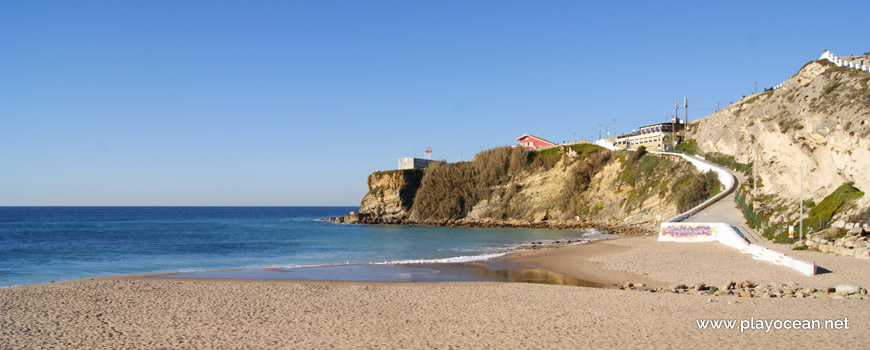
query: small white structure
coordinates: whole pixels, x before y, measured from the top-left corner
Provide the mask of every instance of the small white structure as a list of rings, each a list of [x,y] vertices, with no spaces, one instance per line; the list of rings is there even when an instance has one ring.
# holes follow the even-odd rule
[[[865,65],[863,61],[859,62],[852,62],[836,56],[827,50],[821,55],[820,59],[825,59],[830,61],[838,66],[845,66],[851,68],[870,72],[870,66]]]
[[[409,157],[405,158],[398,158],[398,170],[415,169],[422,169],[426,167],[434,161],[430,159],[424,159],[418,158]]]

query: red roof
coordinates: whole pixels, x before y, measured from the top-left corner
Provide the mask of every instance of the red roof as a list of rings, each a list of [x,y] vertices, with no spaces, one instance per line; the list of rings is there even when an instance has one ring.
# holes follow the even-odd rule
[[[553,146],[556,144],[544,139],[539,137],[525,134],[515,140],[520,141],[520,146],[527,149],[535,149],[543,147]]]
[[[555,143],[549,141],[539,137],[527,134],[524,134],[516,139],[517,141],[521,141],[526,138],[530,138],[536,140],[541,143],[549,145],[555,145]]]

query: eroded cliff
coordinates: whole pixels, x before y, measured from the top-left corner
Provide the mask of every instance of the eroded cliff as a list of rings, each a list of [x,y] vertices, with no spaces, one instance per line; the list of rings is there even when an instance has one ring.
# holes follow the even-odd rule
[[[715,175],[701,174],[690,164],[675,157],[654,155],[641,152],[612,152],[594,145],[583,144],[534,152],[519,149],[501,148],[480,152],[473,161],[450,164],[436,163],[430,165],[419,179],[407,172],[374,173],[370,178],[368,192],[362,202],[359,215],[351,215],[337,221],[371,223],[419,223],[437,225],[546,227],[551,226],[580,226],[591,227],[632,225],[648,230],[655,228],[657,214],[666,219],[721,190]]]
[[[335,218],[334,221],[349,223],[400,223],[408,218],[414,199],[419,188],[424,174],[423,169],[412,169],[408,170],[397,170],[371,173],[367,179],[368,189],[361,202],[359,213],[350,213],[347,217]]]
[[[697,146],[701,152],[717,152],[732,156],[737,162],[745,164],[757,163],[759,192],[755,201],[748,192],[749,204],[771,221],[780,220],[781,215],[787,223],[797,220],[801,186],[804,200],[810,205],[820,202],[845,183],[850,183],[860,190],[870,190],[870,133],[870,73],[846,67],[838,67],[825,59],[807,64],[777,89],[746,97],[724,109],[691,124],[689,137],[697,141]],[[854,215],[870,206],[870,196],[864,196],[838,214],[844,217]],[[803,167],[803,184],[801,185],[801,167]]]

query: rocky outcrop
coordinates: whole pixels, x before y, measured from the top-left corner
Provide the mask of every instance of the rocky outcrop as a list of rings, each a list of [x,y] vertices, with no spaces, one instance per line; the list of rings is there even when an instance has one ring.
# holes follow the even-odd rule
[[[800,184],[800,166],[803,166],[804,199],[818,202],[845,182],[852,182],[859,190],[870,190],[870,139],[870,73],[846,67],[838,67],[825,59],[808,63],[778,89],[746,97],[722,110],[690,124],[689,138],[696,140],[701,151],[723,153],[734,156],[738,162],[749,164],[757,159],[760,180],[759,197],[766,196],[773,199],[770,204],[783,209],[789,222],[797,219]],[[858,200],[855,211],[870,205],[870,195]],[[844,215],[855,214],[847,211]]]
[[[794,244],[795,248],[805,247],[822,252],[841,256],[852,257],[865,260],[870,260],[870,233],[861,227],[854,227],[848,230],[835,227],[813,234],[808,234],[805,241],[800,241]],[[845,234],[841,233],[845,230]]]
[[[330,219],[333,221],[344,223],[399,223],[408,217],[416,193],[420,186],[423,175],[423,169],[410,169],[379,172],[372,173],[367,179],[368,190],[361,202],[359,213],[351,212],[348,216]]]
[[[700,175],[692,165],[675,157],[652,155],[639,156],[629,152],[615,153],[593,146],[585,158],[566,151],[550,166],[536,166],[533,160],[514,172],[492,175],[496,182],[490,185],[482,185],[477,175],[480,170],[471,170],[475,164],[439,164],[428,169],[426,176],[460,176],[452,182],[440,182],[423,179],[424,170],[375,172],[369,178],[369,190],[362,201],[359,212],[330,220],[343,223],[386,224],[421,224],[437,226],[476,227],[500,228],[504,227],[564,229],[592,228],[625,235],[639,235],[650,234],[657,231],[657,216],[667,218],[678,214],[677,194],[680,186],[686,186]],[[424,217],[414,210],[415,201],[423,203],[421,186],[434,186],[443,195],[434,203],[438,205],[464,201],[468,198],[476,198],[461,215],[447,218]],[[478,192],[477,197],[469,196],[459,198],[457,192]],[[451,172],[443,167],[457,166],[457,172]],[[524,162],[536,155],[517,157]]]

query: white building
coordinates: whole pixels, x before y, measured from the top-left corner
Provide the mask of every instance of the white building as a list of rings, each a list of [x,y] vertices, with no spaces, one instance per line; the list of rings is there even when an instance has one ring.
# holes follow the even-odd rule
[[[417,158],[408,157],[406,158],[398,158],[398,170],[411,169],[422,169],[426,167],[434,161],[434,160]]]
[[[677,118],[669,123],[661,123],[643,126],[639,128],[637,132],[629,134],[617,136],[613,147],[624,149],[635,149],[643,145],[647,150],[666,151],[671,149],[676,145],[683,141],[685,134],[685,122]]]

